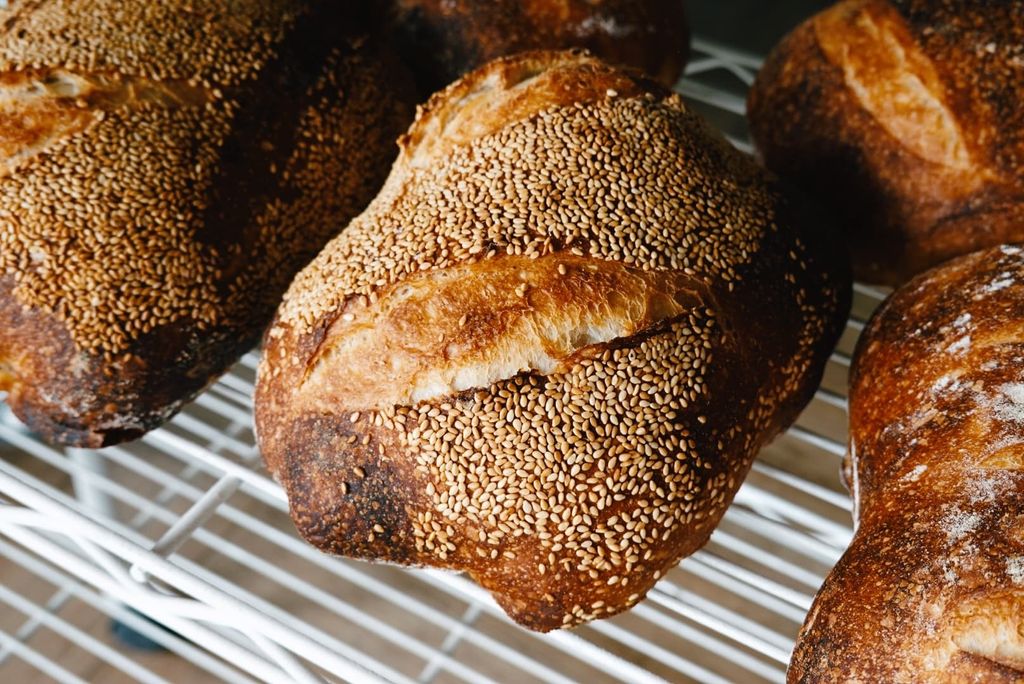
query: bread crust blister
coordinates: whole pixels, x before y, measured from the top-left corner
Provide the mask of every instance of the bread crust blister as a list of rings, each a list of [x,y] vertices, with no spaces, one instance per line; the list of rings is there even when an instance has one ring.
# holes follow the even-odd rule
[[[496,61],[440,92],[423,108],[380,195],[294,282],[267,337],[257,385],[256,417],[261,453],[288,493],[293,520],[304,537],[325,551],[359,558],[464,570],[490,591],[514,620],[532,629],[545,631],[615,614],[638,602],[665,571],[706,542],[762,445],[789,424],[812,395],[848,311],[850,282],[844,259],[822,226],[785,198],[773,181],[687,109],[680,97],[635,74],[615,70],[582,52],[528,54]]]

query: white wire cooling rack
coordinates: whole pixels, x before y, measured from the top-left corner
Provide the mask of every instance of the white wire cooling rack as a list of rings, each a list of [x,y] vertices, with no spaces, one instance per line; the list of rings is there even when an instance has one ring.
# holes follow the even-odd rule
[[[795,635],[820,583],[851,537],[849,501],[837,478],[846,425],[845,385],[850,351],[866,317],[882,298],[878,291],[857,288],[853,316],[815,400],[795,427],[764,451],[708,546],[669,572],[647,599],[627,614],[570,631],[538,636],[512,625],[483,590],[458,575],[353,562],[324,556],[300,540],[292,529],[283,492],[262,470],[251,432],[251,400],[256,354],[249,354],[232,371],[167,426],[130,445],[93,452],[51,449],[23,431],[8,414],[0,423],[0,681],[285,682],[342,681],[439,682],[735,682],[782,681]],[[680,91],[736,144],[749,151],[743,114],[745,94],[760,63],[755,57],[699,40]],[[111,620],[162,647],[163,653],[132,648],[110,635]]]

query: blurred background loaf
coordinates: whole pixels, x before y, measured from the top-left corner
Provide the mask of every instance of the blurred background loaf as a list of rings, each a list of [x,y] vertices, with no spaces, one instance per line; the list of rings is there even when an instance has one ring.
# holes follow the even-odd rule
[[[495,58],[533,49],[586,48],[610,63],[638,68],[668,86],[672,86],[681,74],[689,53],[689,32],[683,0],[494,0],[483,2],[472,0],[389,0],[392,4],[392,30],[407,62],[416,74],[423,95],[440,89],[465,73]]]
[[[185,5],[169,0],[125,3],[114,0],[56,2],[15,4],[0,13],[0,262],[0,386],[14,411],[34,430],[54,442],[95,447],[130,439],[161,423],[257,342],[291,276],[374,196],[396,152],[394,140],[411,118],[410,81],[395,58],[364,35],[364,19],[343,4],[286,0],[216,1]]]
[[[767,166],[821,200],[846,230],[853,254],[855,274],[864,281],[894,285],[941,261],[988,246],[1024,240],[1024,60],[1024,3],[1019,0],[845,0],[801,24],[771,52],[749,96],[751,132]]]

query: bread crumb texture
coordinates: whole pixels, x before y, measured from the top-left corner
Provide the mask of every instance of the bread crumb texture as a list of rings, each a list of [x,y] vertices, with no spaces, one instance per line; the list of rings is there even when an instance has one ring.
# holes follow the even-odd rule
[[[831,273],[782,215],[789,211],[752,162],[711,131],[677,96],[644,87],[588,57],[566,52],[494,62],[430,103],[406,140],[454,113],[447,108],[457,99],[485,112],[495,102],[511,97],[516,115],[464,144],[405,148],[382,193],[293,283],[267,340],[257,397],[261,447],[288,490],[298,528],[317,546],[346,555],[462,569],[489,588],[514,619],[533,629],[548,630],[618,613],[639,601],[662,573],[705,542],[742,480],[756,451],[807,401],[845,313],[846,295],[841,266]],[[386,336],[396,366],[345,349],[369,325]],[[423,395],[390,394],[395,375],[423,379]],[[568,100],[552,82],[582,88]],[[341,347],[333,368],[324,351]],[[608,97],[610,78],[619,96]]]

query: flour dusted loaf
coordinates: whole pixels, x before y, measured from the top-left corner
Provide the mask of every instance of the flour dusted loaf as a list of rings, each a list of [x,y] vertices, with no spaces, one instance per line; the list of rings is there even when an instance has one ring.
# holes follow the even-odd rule
[[[768,167],[825,201],[850,238],[855,273],[860,279],[895,285],[946,259],[1005,242],[1024,241],[1024,4],[1019,0],[844,0],[798,27],[770,55],[749,96],[749,114],[753,135]]]
[[[218,0],[203,3],[52,0],[48,2],[14,2],[0,13],[0,391],[7,391],[10,406],[29,426],[53,442],[96,447],[132,438],[162,422],[258,341],[290,279],[377,191],[396,152],[393,141],[413,117],[399,86],[405,74],[355,32],[361,19],[330,5],[299,0]]]
[[[299,532],[324,551],[362,558],[464,570],[490,591],[515,620],[532,629],[548,630],[618,613],[639,601],[664,571],[706,542],[760,447],[788,424],[811,396],[845,317],[850,284],[840,255],[830,250],[823,227],[801,215],[751,161],[717,136],[673,94],[642,78],[616,70],[585,54],[540,52],[492,62],[434,97],[421,112],[379,197],[294,281],[267,337],[257,385],[256,430],[269,469],[284,483]]]
[[[493,59],[531,49],[587,48],[606,61],[640,68],[667,86],[673,85],[680,76],[689,54],[689,33],[683,0],[489,0],[390,0],[392,4],[392,24],[397,40],[423,88],[429,93],[445,86],[467,72]]]
[[[847,478],[859,509],[859,523],[854,540],[822,588],[810,612],[795,651],[789,677],[792,682],[1019,682],[1024,680],[1024,341],[1024,250],[1004,246],[961,257],[917,277],[894,294],[876,314],[861,338],[852,370]]]

